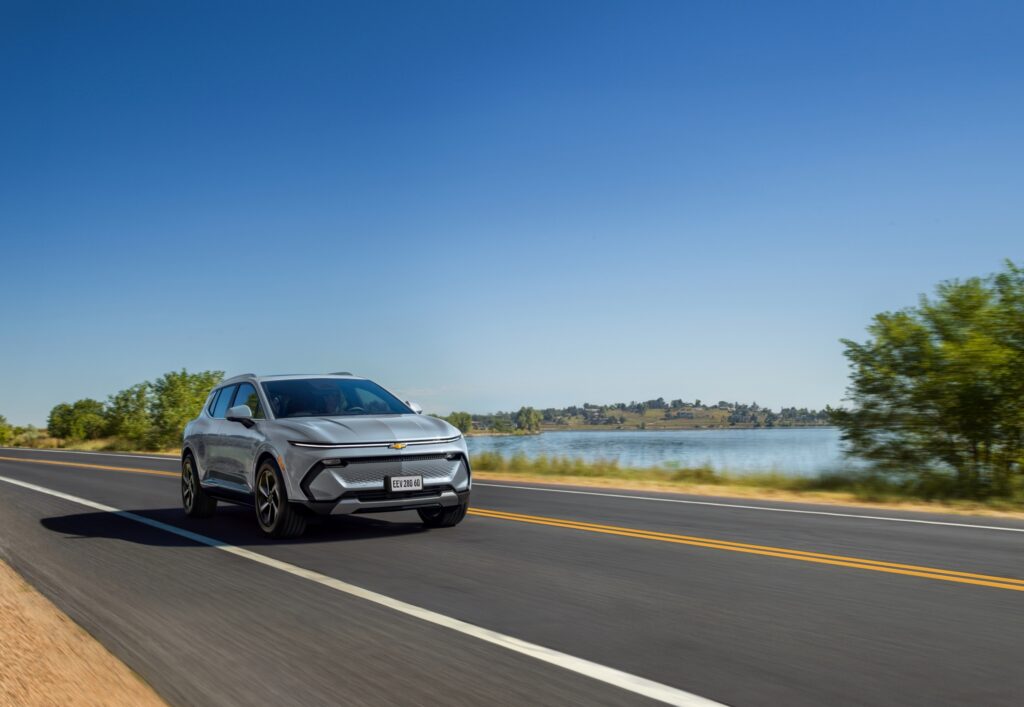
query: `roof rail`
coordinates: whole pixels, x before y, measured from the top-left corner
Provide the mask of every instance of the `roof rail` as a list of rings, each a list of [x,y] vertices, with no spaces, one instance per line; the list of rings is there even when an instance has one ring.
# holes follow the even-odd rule
[[[231,381],[242,378],[255,378],[257,374],[253,373],[242,373],[226,378],[221,381],[223,383]]]
[[[333,372],[328,375],[345,375],[350,376],[354,375],[350,372],[346,371],[340,371],[336,372]]]

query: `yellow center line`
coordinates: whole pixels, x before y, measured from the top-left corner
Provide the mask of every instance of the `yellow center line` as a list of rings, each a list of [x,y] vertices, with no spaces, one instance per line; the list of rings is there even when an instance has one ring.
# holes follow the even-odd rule
[[[945,581],[1019,591],[1024,591],[1024,579],[1011,578],[906,564],[760,545],[656,531],[500,511],[473,507],[469,510],[469,514],[481,517],[655,541],[780,558]],[[8,461],[151,475],[178,478],[180,473],[139,468],[19,457],[0,456],[0,461]]]
[[[174,477],[176,478],[180,476],[180,472],[170,472],[147,469],[128,467],[113,466],[84,463],[17,457],[0,456],[0,461],[9,461],[40,464],[105,470],[112,471]]]
[[[704,544],[711,543],[717,546],[724,546],[729,549],[744,548],[762,551],[782,552],[791,555],[847,561],[854,561],[858,563],[905,569],[920,570],[920,566],[828,554],[715,539],[654,531],[603,525],[580,521],[540,517],[494,510],[473,508],[470,512],[491,517],[528,522],[534,520],[553,521],[575,529],[590,530],[604,529],[637,535],[642,535],[646,538],[673,541],[690,541]],[[924,568],[931,572],[983,579],[993,579],[988,575],[932,568]],[[1024,579],[1013,579],[998,577],[999,581],[1008,581],[1024,585]]]
[[[476,516],[598,533],[751,554],[910,576],[1019,591],[1024,591],[1024,580],[1019,579],[858,558],[728,541],[599,524],[475,508],[470,508],[469,513]]]

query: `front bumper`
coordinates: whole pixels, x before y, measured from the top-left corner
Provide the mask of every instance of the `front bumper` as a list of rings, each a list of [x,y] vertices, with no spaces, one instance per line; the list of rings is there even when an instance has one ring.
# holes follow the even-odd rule
[[[353,449],[339,455],[339,450],[319,451],[315,455],[291,453],[289,464],[296,493],[290,493],[292,500],[303,504],[318,513],[341,514],[379,512],[424,508],[454,506],[467,501],[471,485],[470,465],[462,439],[457,443],[435,445],[410,451]],[[416,475],[423,477],[423,490],[390,493],[385,491],[384,480],[385,476],[403,476]]]
[[[368,513],[390,512],[434,508],[448,508],[469,502],[470,490],[457,491],[449,488],[427,488],[420,492],[387,495],[383,492],[376,494],[356,493],[342,497],[336,501],[318,502],[307,502],[306,506],[319,515],[342,515]]]

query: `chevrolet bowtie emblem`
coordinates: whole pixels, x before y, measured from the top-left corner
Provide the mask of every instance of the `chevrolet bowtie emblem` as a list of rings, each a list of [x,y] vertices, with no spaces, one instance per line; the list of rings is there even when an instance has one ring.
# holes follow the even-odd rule
[[[397,442],[389,445],[389,448],[393,449],[397,449],[399,450],[404,448],[408,445],[405,443]]]

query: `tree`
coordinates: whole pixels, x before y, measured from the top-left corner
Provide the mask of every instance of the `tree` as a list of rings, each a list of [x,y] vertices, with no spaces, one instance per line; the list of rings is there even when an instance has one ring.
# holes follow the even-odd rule
[[[154,445],[161,447],[173,446],[180,443],[185,425],[198,415],[211,389],[218,384],[224,375],[222,371],[206,371],[195,373],[189,373],[183,368],[180,372],[170,372],[153,382],[152,420],[153,424],[151,439]]]
[[[106,427],[103,404],[95,399],[87,399],[79,400],[72,404],[63,403],[56,406],[52,409],[48,419],[48,431],[50,435],[64,439],[84,440],[95,439],[102,436]]]
[[[49,414],[47,424],[47,431],[51,436],[59,438],[66,438],[70,436],[72,408],[71,404],[62,403],[53,407]]]
[[[534,432],[539,431],[541,418],[540,414],[533,407],[523,407],[515,414],[515,424],[518,429],[524,430],[530,432]]]
[[[848,396],[854,407],[829,410],[851,452],[875,462],[880,468],[920,479],[934,478],[936,472],[953,480],[953,493],[971,497],[1010,494],[1020,482],[1024,460],[1024,270],[1007,261],[1004,271],[987,277],[941,283],[932,298],[922,296],[918,306],[877,315],[868,329],[871,338],[863,344],[843,339],[852,374]]]
[[[459,429],[462,433],[468,433],[472,428],[472,416],[466,412],[452,412],[446,419],[451,424]]]
[[[495,432],[502,433],[512,432],[512,423],[507,418],[496,416],[492,418],[491,427]]]
[[[139,383],[109,397],[106,412],[108,434],[122,437],[141,445],[150,437],[153,425],[150,408],[152,403],[150,393],[151,387],[150,383]]]
[[[13,438],[14,434],[14,430],[3,415],[0,415],[0,446],[6,446]]]

